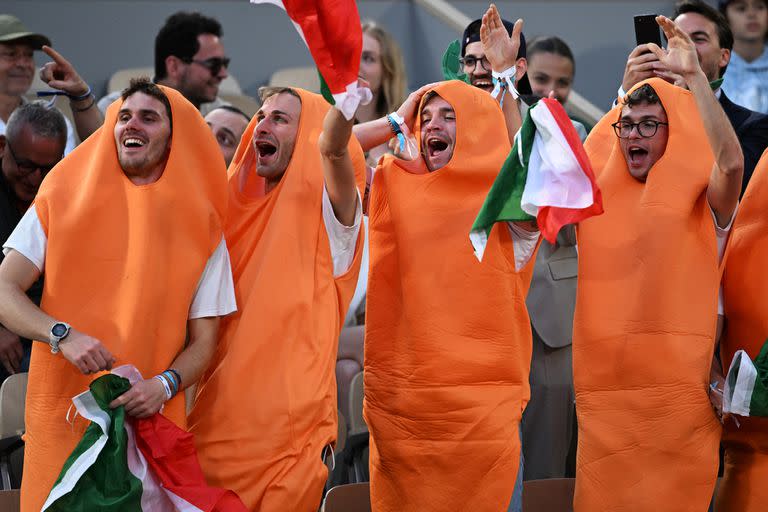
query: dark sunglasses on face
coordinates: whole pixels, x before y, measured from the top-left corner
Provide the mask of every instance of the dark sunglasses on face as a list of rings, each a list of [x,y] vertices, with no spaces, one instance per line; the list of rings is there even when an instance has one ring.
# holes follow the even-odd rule
[[[6,145],[9,151],[11,158],[19,171],[25,175],[30,175],[39,169],[44,177],[58,162],[63,156],[58,159],[54,164],[48,165],[44,165],[29,161],[19,161],[12,149],[10,141],[6,140]]]
[[[226,57],[212,57],[204,60],[188,59],[183,62],[190,63],[194,63],[204,67],[209,70],[212,75],[215,76],[219,74],[222,68],[228,68],[230,62],[230,58]]]

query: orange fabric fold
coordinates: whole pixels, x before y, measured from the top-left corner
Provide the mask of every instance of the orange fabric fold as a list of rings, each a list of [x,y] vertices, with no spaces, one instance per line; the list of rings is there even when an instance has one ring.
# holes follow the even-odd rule
[[[34,204],[48,240],[45,267],[45,284],[41,307],[47,313],[100,340],[116,358],[116,365],[133,364],[147,378],[166,370],[184,347],[189,310],[205,265],[220,242],[226,201],[226,183],[220,150],[199,112],[174,89],[163,88],[172,105],[173,129],[170,152],[162,177],[152,185],[136,186],[128,180],[118,163],[114,129],[121,101],[109,106],[104,125],[70,154],[45,178]],[[88,422],[79,418],[71,427],[66,418],[72,397],[84,391],[97,375],[84,375],[60,354],[52,355],[46,343],[33,343],[26,407],[26,440],[22,495],[22,511],[40,510],[65,461],[84,433]],[[162,414],[185,428],[185,398],[182,392],[166,404]]]
[[[482,264],[475,258],[467,234],[510,149],[503,113],[487,92],[457,81],[440,83],[434,90],[456,111],[456,142],[453,157],[446,166],[428,174],[413,174],[397,159],[386,155],[375,174],[369,208],[370,261],[365,344],[365,418],[370,430],[371,503],[375,511],[441,511],[450,510],[505,511],[511,498],[519,462],[519,420],[529,396],[528,375],[531,353],[531,330],[524,301],[531,278],[535,255],[521,273],[515,273],[513,246],[508,227],[500,223],[493,228]],[[418,121],[415,138],[420,142]]]
[[[317,142],[329,106],[321,96],[297,89],[302,104],[295,149],[290,162],[279,184],[264,196],[264,180],[256,174],[252,138],[258,119],[254,118],[246,129],[230,168],[229,185],[230,200],[225,229],[233,270],[238,311],[223,320],[215,359],[201,380],[189,423],[195,438],[201,463],[209,484],[235,490],[250,510],[312,512],[318,509],[328,472],[320,457],[324,447],[336,440],[337,426],[335,367],[338,337],[359,273],[362,245],[362,228],[351,270],[334,280],[329,241],[322,218],[323,171]],[[364,154],[354,136],[349,144],[359,190],[365,188]]]
[[[728,243],[723,283],[726,324],[721,346],[722,360],[726,372],[736,351],[743,348],[754,361],[768,337],[768,272],[766,265],[768,256],[768,153],[764,153],[751,178],[739,208]],[[716,511],[721,512],[753,512],[765,510],[768,496],[768,418],[750,417],[746,418],[738,417],[741,427],[737,428],[732,420],[726,421],[723,442],[725,449],[725,472],[719,491]]]
[[[652,168],[645,184],[630,176],[616,136],[608,146],[610,123],[619,120],[621,105],[607,114],[587,139],[586,150],[592,162],[605,162],[595,168],[603,195],[605,214],[585,221],[578,226],[579,274],[573,345],[574,378],[579,429],[575,503],[576,512],[670,510],[699,512],[708,508],[717,476],[720,427],[708,399],[708,379],[714,348],[719,278],[714,225],[705,195],[714,159],[692,94],[656,78],[648,81],[658,94],[669,118],[669,137],[665,153]]]

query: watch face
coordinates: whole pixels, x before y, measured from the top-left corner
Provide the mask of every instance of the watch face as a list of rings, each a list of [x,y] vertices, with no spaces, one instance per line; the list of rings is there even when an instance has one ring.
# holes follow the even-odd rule
[[[56,323],[53,327],[52,329],[52,333],[54,336],[59,337],[64,336],[67,332],[67,327],[62,323]]]

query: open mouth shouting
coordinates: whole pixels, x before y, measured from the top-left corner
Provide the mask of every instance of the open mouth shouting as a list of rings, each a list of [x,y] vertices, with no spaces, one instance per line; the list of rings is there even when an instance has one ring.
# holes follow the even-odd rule
[[[265,138],[258,138],[253,141],[254,148],[257,155],[257,164],[260,166],[269,165],[275,161],[277,153],[277,146],[276,142]]]
[[[449,162],[453,153],[453,142],[446,134],[438,133],[431,133],[424,139],[423,150],[424,155],[427,165],[430,170],[435,170],[441,168]]]
[[[649,153],[646,148],[638,144],[630,144],[627,148],[627,159],[628,165],[632,168],[640,169],[647,167]]]

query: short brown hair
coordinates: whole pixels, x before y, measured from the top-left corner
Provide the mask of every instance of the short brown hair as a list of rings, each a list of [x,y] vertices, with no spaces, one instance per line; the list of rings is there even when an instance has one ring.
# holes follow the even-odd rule
[[[647,104],[652,105],[661,103],[660,99],[652,86],[646,83],[636,89],[626,96],[623,103],[630,108],[640,104]]]
[[[259,88],[258,92],[261,102],[264,103],[269,97],[284,93],[290,94],[297,98],[301,101],[301,97],[293,88],[282,86],[266,86]]]
[[[173,125],[171,104],[167,96],[160,87],[151,81],[146,77],[137,78],[131,79],[128,87],[121,92],[121,97],[124,102],[129,97],[136,93],[143,93],[156,99],[164,105],[170,122],[171,130]]]

